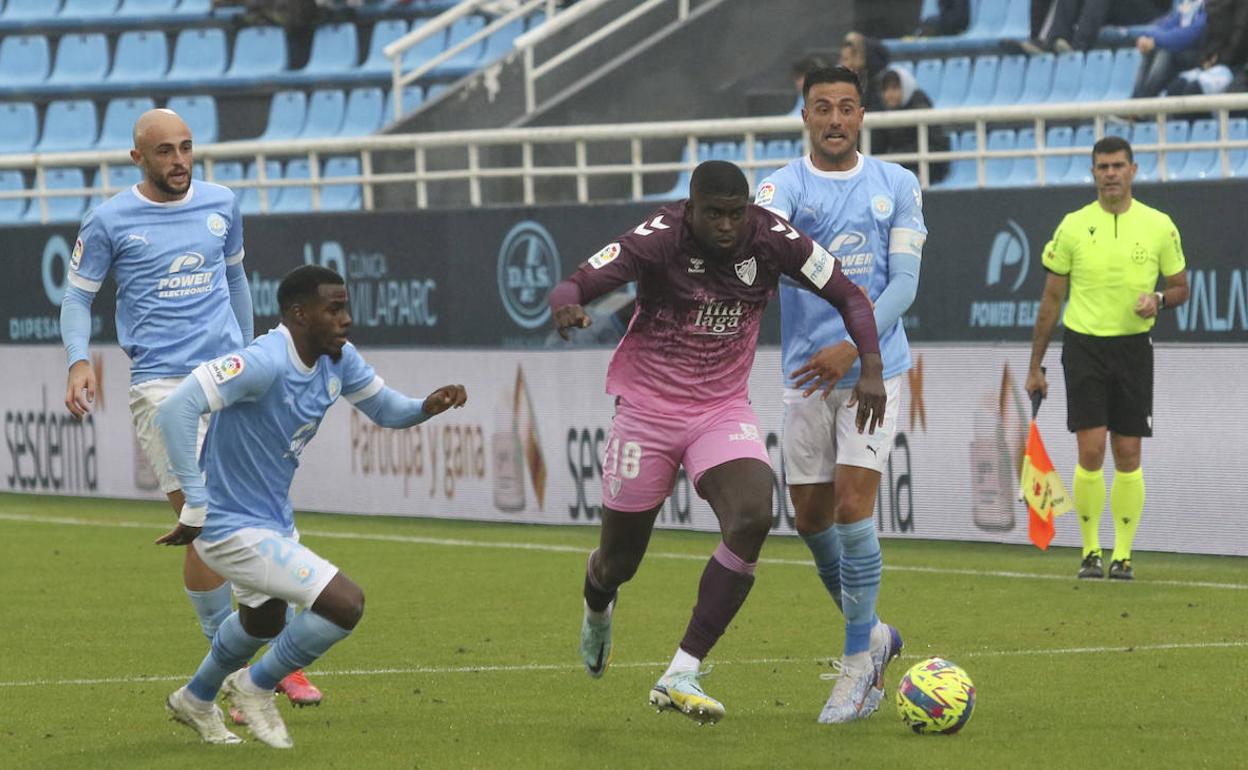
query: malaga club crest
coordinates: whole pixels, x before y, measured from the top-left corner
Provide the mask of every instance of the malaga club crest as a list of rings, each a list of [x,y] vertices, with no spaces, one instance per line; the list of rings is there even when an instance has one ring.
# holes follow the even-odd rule
[[[757,263],[755,257],[751,257],[734,265],[737,276],[747,285],[753,285],[757,274]]]

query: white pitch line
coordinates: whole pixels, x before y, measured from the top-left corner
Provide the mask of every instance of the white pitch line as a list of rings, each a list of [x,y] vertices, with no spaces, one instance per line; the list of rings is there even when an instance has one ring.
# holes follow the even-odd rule
[[[1248,640],[1220,642],[1186,643],[1165,643],[1146,645],[1082,647],[1020,650],[988,650],[964,651],[947,657],[959,659],[978,658],[1058,656],[1165,651],[1248,648]],[[552,664],[491,665],[442,667],[428,666],[370,669],[328,670],[308,670],[315,677],[345,676],[353,677],[405,675],[441,675],[473,673],[580,672],[581,664]],[[185,681],[189,674],[176,675],[0,681],[0,687],[66,686],[151,683]],[[821,665],[825,659],[773,658],[715,661],[716,666],[751,665]],[[663,668],[668,661],[612,663],[612,668]],[[932,656],[921,654],[904,654],[901,659],[921,660]]]
[[[552,553],[586,553],[586,547],[525,542],[480,540],[317,530],[300,530],[301,536],[333,539],[404,543],[437,546],[530,551]],[[884,565],[884,571],[1050,581],[1071,582],[1072,578],[1067,575],[922,566],[894,565]],[[0,520],[41,524],[155,530],[167,527],[145,522],[99,520],[70,517],[48,517],[0,512]],[[1231,590],[1248,590],[1248,584],[1173,580],[1149,580],[1146,584],[1153,586]],[[704,562],[707,555],[654,551],[648,551],[646,557],[653,559],[685,560]],[[761,564],[810,567],[814,564],[807,559],[762,558]],[[1126,584],[1125,581],[1107,581],[1116,584]]]

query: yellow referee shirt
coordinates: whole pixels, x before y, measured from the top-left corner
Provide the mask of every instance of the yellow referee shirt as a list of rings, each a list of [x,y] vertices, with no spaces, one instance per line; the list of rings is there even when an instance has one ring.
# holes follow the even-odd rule
[[[1133,311],[1139,295],[1156,291],[1159,275],[1172,276],[1186,269],[1179,233],[1168,215],[1133,199],[1127,212],[1116,215],[1108,212],[1096,201],[1065,216],[1043,251],[1043,266],[1054,274],[1069,276],[1070,297],[1064,313],[1064,326],[1077,332],[1097,336],[1126,336],[1150,331],[1156,318],[1142,318]]]

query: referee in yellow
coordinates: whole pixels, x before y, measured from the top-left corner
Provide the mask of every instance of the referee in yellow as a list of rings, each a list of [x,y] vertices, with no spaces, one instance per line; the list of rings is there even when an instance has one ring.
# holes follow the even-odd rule
[[[1069,291],[1061,356],[1066,387],[1068,429],[1076,435],[1079,456],[1073,484],[1073,499],[1082,534],[1083,556],[1078,578],[1103,578],[1104,573],[1098,529],[1106,495],[1103,468],[1107,434],[1116,468],[1109,496],[1115,535],[1109,579],[1132,580],[1131,548],[1145,502],[1145,489],[1141,467],[1141,439],[1152,435],[1153,351],[1150,333],[1158,313],[1186,302],[1189,291],[1180,236],[1169,216],[1132,198],[1132,182],[1138,169],[1130,144],[1120,137],[1104,137],[1092,148],[1092,169],[1098,200],[1066,215],[1043,251],[1043,265],[1048,273],[1034,329],[1031,359],[1025,387],[1028,393],[1047,395],[1047,382],[1041,365],[1062,305]],[[1164,277],[1164,289],[1158,290],[1159,276]]]

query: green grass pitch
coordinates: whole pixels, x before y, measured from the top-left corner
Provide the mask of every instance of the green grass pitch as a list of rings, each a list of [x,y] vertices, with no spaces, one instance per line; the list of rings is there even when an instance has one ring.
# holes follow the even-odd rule
[[[180,586],[181,551],[151,545],[173,520],[162,503],[0,495],[0,767],[7,768],[376,768],[877,768],[1244,767],[1248,753],[1248,648],[1245,559],[1138,553],[1135,583],[1075,581],[1078,553],[994,545],[886,540],[881,614],[904,633],[907,654],[888,670],[889,698],[873,718],[844,726],[820,726],[814,721],[832,684],[819,678],[840,650],[843,628],[798,539],[775,536],[765,547],[755,590],[708,662],[716,666],[704,685],[728,710],[723,723],[703,728],[675,713],[654,714],[645,698],[683,634],[702,565],[717,542],[713,535],[657,531],[637,579],[624,588],[616,617],[614,665],[600,681],[586,677],[577,656],[584,554],[596,543],[597,529],[302,514],[303,540],[363,585],[368,598],[362,625],[308,672],[326,694],[322,707],[297,710],[281,705],[296,747],[282,753],[250,739],[241,746],[210,747],[165,715],[162,700],[191,674],[207,648]],[[979,690],[975,715],[962,733],[953,737],[911,735],[895,714],[891,689],[908,665],[935,654],[966,667]]]

